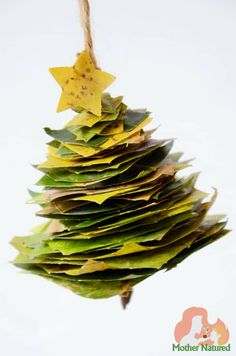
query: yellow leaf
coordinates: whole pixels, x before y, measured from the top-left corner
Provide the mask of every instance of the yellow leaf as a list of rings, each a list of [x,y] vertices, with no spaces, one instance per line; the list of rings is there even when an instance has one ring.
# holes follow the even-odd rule
[[[101,204],[108,199],[115,196],[135,189],[135,187],[129,187],[131,188],[120,189],[113,191],[108,192],[99,194],[87,195],[86,195],[79,197],[74,198],[73,200],[79,200],[95,202],[98,204]]]
[[[115,257],[118,256],[122,256],[133,253],[141,252],[151,250],[156,248],[157,247],[143,246],[138,244],[134,242],[127,242],[129,243],[125,243],[120,249],[115,252],[109,253],[102,256],[100,256],[97,258],[96,258],[97,260],[105,258]]]
[[[145,137],[144,132],[143,134],[141,130],[137,132],[131,136],[127,139],[123,141],[120,142],[120,144],[124,144],[125,143],[129,144],[140,143],[144,141],[145,139]]]
[[[63,90],[58,105],[57,112],[78,106],[80,106],[98,116],[101,116],[101,93],[115,80],[115,76],[97,69],[94,65],[87,51],[83,51],[80,55],[73,67],[60,67],[50,68],[50,72]]]
[[[100,117],[90,113],[84,111],[74,116],[65,126],[65,127],[76,126],[84,126],[91,127],[101,120],[107,115],[105,114],[104,114],[101,116]]]
[[[145,126],[151,122],[152,120],[151,118],[147,118],[132,130],[128,132],[125,132],[118,134],[115,135],[109,139],[103,144],[100,146],[104,149],[110,148],[112,146],[116,145],[121,142],[126,140],[127,139],[135,133],[139,131]]]
[[[75,161],[71,161],[60,158],[50,154],[48,156],[48,160],[42,163],[37,166],[39,169],[42,168],[49,168],[47,169],[54,168],[62,168],[69,167],[78,166],[81,164]]]
[[[113,155],[105,157],[95,159],[91,159],[86,161],[81,162],[81,166],[90,166],[100,164],[108,164],[110,163],[117,158],[121,156],[118,153],[117,155]]]
[[[99,151],[91,147],[88,147],[79,145],[67,144],[63,144],[63,146],[64,146],[70,150],[84,157],[88,157],[93,155],[99,152]]]
[[[50,266],[42,266],[42,268],[46,270],[48,272],[60,273],[64,273],[68,275],[75,276],[76,276],[88,273],[92,273],[98,271],[103,271],[111,268],[110,267],[110,266],[104,262],[103,261],[89,260],[80,268],[70,268],[61,270],[57,267],[53,266],[49,267]]]

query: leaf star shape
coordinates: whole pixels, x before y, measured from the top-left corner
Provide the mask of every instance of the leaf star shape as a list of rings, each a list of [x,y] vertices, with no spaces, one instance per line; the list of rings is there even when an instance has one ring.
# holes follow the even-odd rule
[[[102,93],[116,78],[112,75],[96,68],[91,59],[90,54],[86,51],[81,52],[76,62],[73,67],[56,67],[48,69],[62,89],[62,93],[57,108],[57,112],[60,112],[70,108],[74,108],[79,106],[96,115],[101,117],[101,97]]]

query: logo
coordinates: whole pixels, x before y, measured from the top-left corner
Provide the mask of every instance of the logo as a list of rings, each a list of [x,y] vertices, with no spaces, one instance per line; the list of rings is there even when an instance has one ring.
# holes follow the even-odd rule
[[[227,327],[223,321],[218,318],[214,324],[210,324],[208,320],[208,313],[206,309],[198,307],[191,307],[184,311],[181,321],[177,323],[174,333],[176,344],[172,344],[172,350],[175,351],[230,351],[230,344],[227,344],[229,339],[229,331]]]

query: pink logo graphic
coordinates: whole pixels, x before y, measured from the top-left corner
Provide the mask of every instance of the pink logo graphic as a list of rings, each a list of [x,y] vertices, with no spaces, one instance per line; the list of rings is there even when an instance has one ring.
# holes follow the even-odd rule
[[[215,323],[211,324],[208,321],[208,314],[206,309],[198,307],[191,307],[184,311],[182,319],[175,327],[175,334],[174,332],[176,342],[181,345],[210,345],[208,346],[217,345],[223,345],[227,343],[229,339],[229,331],[223,321],[218,318]]]

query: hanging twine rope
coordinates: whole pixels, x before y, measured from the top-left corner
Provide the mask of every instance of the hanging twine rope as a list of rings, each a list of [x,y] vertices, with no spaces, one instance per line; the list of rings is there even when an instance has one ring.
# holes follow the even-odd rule
[[[84,34],[85,48],[89,53],[92,60],[95,66],[96,68],[97,66],[97,64],[94,52],[93,45],[93,41],[91,32],[90,21],[90,8],[88,0],[79,0],[80,9],[81,19],[81,23],[83,30]]]
[[[83,30],[84,34],[85,48],[89,53],[92,61],[97,69],[99,69],[97,65],[97,63],[94,52],[93,45],[93,41],[91,32],[90,21],[90,9],[88,0],[79,0],[81,19],[81,23]],[[129,288],[128,290],[120,295],[123,308],[125,309],[131,298],[132,294],[132,288]]]

